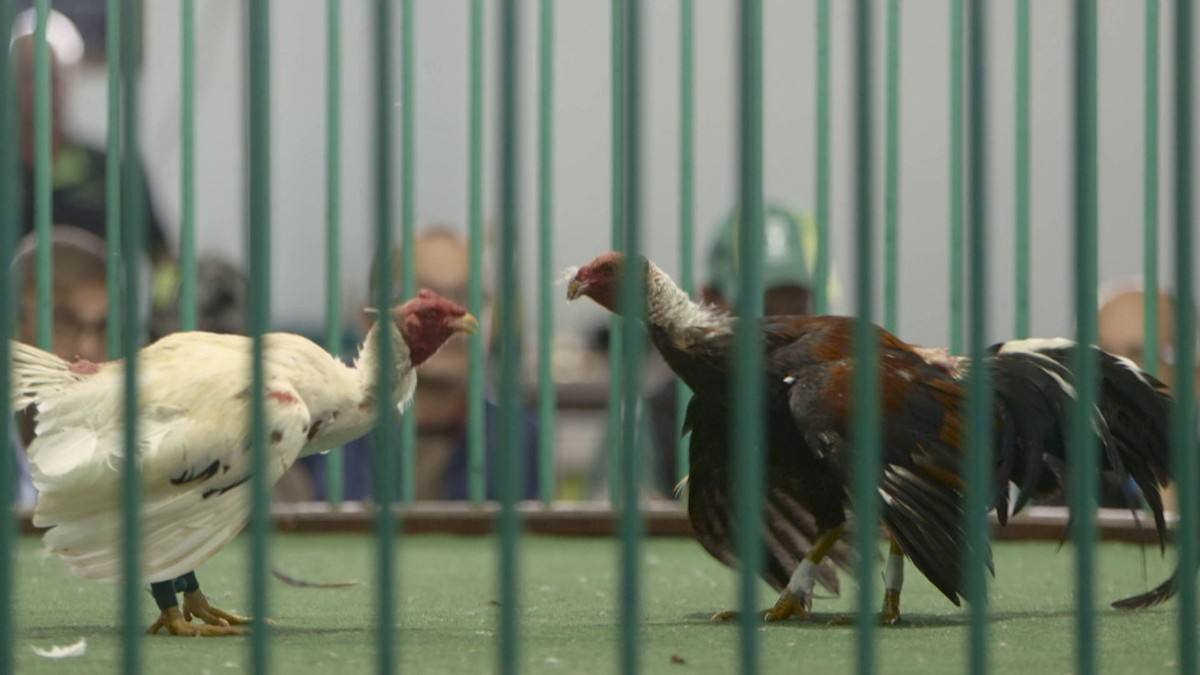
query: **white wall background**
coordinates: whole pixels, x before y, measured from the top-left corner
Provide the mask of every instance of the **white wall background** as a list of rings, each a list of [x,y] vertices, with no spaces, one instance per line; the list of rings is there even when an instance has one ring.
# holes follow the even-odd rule
[[[291,0],[272,4],[273,322],[281,328],[316,328],[323,316],[325,1]],[[902,2],[900,333],[910,341],[945,345],[949,332],[948,176],[949,2]],[[556,3],[554,266],[583,263],[610,246],[610,97],[609,2],[573,0]],[[1037,335],[1071,332],[1071,3],[1033,2],[1032,154],[1033,330]],[[243,260],[244,146],[244,3],[198,1],[197,234],[199,250]],[[1108,0],[1100,3],[1100,279],[1141,274],[1143,3]],[[467,0],[416,1],[416,220],[467,226]],[[766,193],[796,206],[814,204],[814,0],[766,1]],[[697,1],[696,215],[699,274],[710,234],[737,198],[735,3],[726,0]],[[668,272],[678,265],[678,2],[647,2],[645,248]],[[370,2],[343,2],[343,284],[348,309],[365,299],[372,233],[371,178]],[[993,3],[990,24],[992,333],[999,339],[1013,331],[1013,122],[1014,10],[1011,3]],[[179,3],[147,2],[142,141],[158,212],[177,241],[180,202]],[[852,310],[851,22],[850,2],[835,2],[833,48],[834,250],[844,292],[838,310]],[[525,2],[523,269],[527,304],[535,304],[536,218],[536,2]],[[1165,2],[1162,17],[1161,224],[1165,239],[1171,233],[1171,15]],[[84,72],[71,111],[71,125],[96,142],[103,141],[104,72]],[[495,216],[496,3],[488,3],[487,217]],[[575,331],[602,318],[592,305],[557,305],[559,328]],[[883,3],[878,3],[878,148],[883,155]],[[1163,241],[1163,279],[1170,279],[1170,245]]]

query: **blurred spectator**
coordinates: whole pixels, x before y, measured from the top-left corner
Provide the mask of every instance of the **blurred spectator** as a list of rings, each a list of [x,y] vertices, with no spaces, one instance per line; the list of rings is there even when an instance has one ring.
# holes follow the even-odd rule
[[[231,334],[245,334],[248,283],[245,275],[239,267],[225,259],[213,256],[203,256],[196,260],[196,283],[197,329],[209,332]],[[155,288],[155,309],[151,321],[151,339],[155,340],[180,329],[180,294],[182,279],[180,268],[172,266],[157,277]]]
[[[414,413],[417,427],[416,478],[416,498],[423,500],[460,500],[468,498],[467,416],[468,410],[468,341],[460,338],[449,340],[438,353],[419,368]],[[435,226],[416,236],[413,253],[416,287],[430,289],[460,304],[466,306],[470,271],[468,245],[455,230]],[[369,497],[372,491],[370,456],[371,439],[369,435],[344,447],[345,498],[353,501]],[[486,499],[498,499],[498,405],[489,398],[485,402],[485,437]],[[520,493],[526,499],[537,498],[537,436],[534,417],[527,410],[524,415],[523,436],[525,441],[519,451],[524,484]],[[326,499],[325,455],[317,455],[300,460],[311,472],[317,499]],[[401,256],[398,250],[393,255],[393,297],[400,302]],[[486,345],[487,312],[485,307],[481,321]],[[364,331],[368,328],[370,318],[364,314]]]
[[[87,231],[103,239],[106,235],[106,160],[104,151],[86,145],[70,134],[65,124],[73,76],[83,53],[83,41],[73,22],[59,12],[51,11],[47,29],[51,63],[50,130],[51,152],[51,222],[56,225],[71,225]],[[33,8],[20,13],[13,25],[11,46],[19,94],[21,129],[21,151],[24,193],[23,202],[22,233],[30,233],[35,227],[36,192],[35,175],[36,156],[35,131],[38,121],[35,109],[35,42],[33,38],[36,16]],[[147,228],[148,250],[155,265],[170,260],[170,253],[162,227],[154,211],[143,174],[142,191]]]

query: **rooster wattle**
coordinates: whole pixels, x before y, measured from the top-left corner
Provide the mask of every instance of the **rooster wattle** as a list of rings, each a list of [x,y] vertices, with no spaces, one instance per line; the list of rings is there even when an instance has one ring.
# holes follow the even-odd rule
[[[841,536],[849,513],[854,448],[848,440],[855,362],[851,346],[855,319],[845,317],[770,316],[762,320],[766,457],[765,580],[781,594],[766,620],[809,616],[815,582],[832,588],[824,562],[831,558],[845,569],[855,560]],[[881,517],[891,541],[881,618],[887,625],[900,622],[899,600],[905,556],[955,605],[962,594],[965,540],[962,473],[967,359],[911,345],[880,329],[879,338],[883,415],[883,471],[880,478]],[[730,566],[737,562],[731,535],[730,455],[731,361],[736,318],[692,301],[659,267],[646,260],[646,322],[651,339],[669,366],[693,391],[684,429],[691,429],[688,513],[698,540],[710,554]],[[1066,418],[1075,393],[1069,363],[1075,344],[1066,340],[1022,340],[993,345],[985,362],[993,385],[994,509],[1002,525],[1032,497],[1053,494],[1066,485]],[[1099,351],[1101,388],[1093,424],[1099,438],[1100,470],[1113,472],[1122,486],[1136,484],[1152,513],[1161,543],[1167,533],[1159,489],[1169,481],[1167,427],[1170,398],[1164,385],[1128,361]],[[607,252],[573,273],[567,299],[588,296],[609,310],[617,312],[617,284],[624,256]],[[1127,609],[1155,604],[1173,595],[1175,574],[1155,590],[1113,604]],[[1136,495],[1126,486],[1129,508],[1137,508]],[[1015,502],[1009,504],[1009,484],[1019,490]]]
[[[246,525],[250,511],[250,463],[251,339],[243,336],[190,332],[171,334],[139,351],[139,462],[141,486],[141,566],[161,613],[149,632],[163,628],[180,635],[238,634],[248,619],[213,608],[199,588],[194,569],[221,549]],[[121,577],[120,526],[121,463],[124,459],[123,363],[68,362],[34,347],[13,342],[14,410],[36,408],[36,437],[27,449],[33,480],[38,493],[33,523],[47,529],[44,545],[82,578],[113,580]],[[392,409],[410,399],[416,383],[416,368],[456,332],[475,332],[478,322],[463,308],[431,292],[422,290],[417,297],[395,307],[369,330],[353,368],[347,366],[307,338],[278,332],[265,335],[265,396],[269,485],[273,485],[299,457],[337,447],[368,432],[375,425],[378,340],[391,339],[393,398],[384,409]],[[184,592],[182,613],[175,595]]]

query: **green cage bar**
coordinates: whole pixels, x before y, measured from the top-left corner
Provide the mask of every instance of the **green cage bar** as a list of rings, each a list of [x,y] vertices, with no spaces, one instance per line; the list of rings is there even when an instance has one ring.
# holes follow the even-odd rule
[[[622,0],[611,0],[611,75],[612,118],[611,235],[613,250],[624,250],[624,198],[621,174],[624,164],[624,80],[625,76],[624,61],[625,56],[624,31],[621,24]],[[620,498],[617,477],[620,472],[621,454],[625,451],[621,444],[622,410],[620,404],[622,388],[620,368],[609,368],[608,415],[607,437],[609,441],[609,477],[610,499],[615,506]],[[619,339],[622,329],[623,318],[614,313],[610,320],[608,347],[610,363],[621,364],[623,357],[623,341]]]
[[[742,0],[739,21],[739,142],[739,176],[738,279],[737,314],[740,318],[735,331],[734,362],[738,367],[733,382],[734,398],[732,412],[734,523],[738,523],[734,541],[740,566],[738,585],[739,609],[739,672],[750,674],[759,672],[761,619],[757,614],[759,575],[764,563],[762,531],[765,468],[762,388],[763,346],[758,320],[763,314],[763,100],[763,12],[761,0]]]
[[[265,334],[269,330],[270,312],[270,230],[271,206],[270,179],[270,35],[269,0],[261,0],[248,5],[247,52],[248,56],[247,91],[248,103],[248,210],[247,215],[249,274],[248,333],[252,337],[251,482],[252,507],[250,517],[251,551],[249,566],[252,621],[249,660],[252,673],[266,673],[269,667],[270,629],[266,619],[268,612],[267,596],[271,485],[267,481],[267,429],[265,403]]]
[[[484,8],[482,0],[471,0],[470,15],[469,132],[469,176],[468,180],[469,222],[469,256],[471,273],[468,284],[468,309],[475,317],[482,317],[483,300],[483,254],[486,241],[483,225],[483,41]],[[485,375],[485,347],[482,333],[468,336],[469,361],[468,366],[468,489],[471,502],[477,506],[486,498],[485,413],[486,388]]]
[[[392,107],[391,61],[392,55],[392,12],[390,0],[375,0],[373,21],[374,59],[373,69],[375,142],[373,155],[375,227],[373,302],[381,318],[386,315],[394,300],[392,290]],[[386,675],[395,671],[396,624],[395,609],[395,549],[396,521],[393,509],[395,486],[395,464],[393,456],[398,428],[393,410],[381,406],[377,413],[379,417],[372,441],[371,463],[376,510],[374,524],[377,553],[376,559],[377,589],[375,597],[377,603],[376,632],[377,672]],[[393,346],[390,340],[379,340],[379,358],[376,391],[377,401],[390,401],[393,385]]]
[[[970,368],[967,390],[967,426],[965,473],[967,480],[965,500],[967,545],[965,556],[966,596],[969,606],[968,672],[981,675],[988,671],[988,588],[987,581],[989,553],[988,513],[992,500],[991,488],[992,460],[991,440],[992,398],[987,368]],[[968,167],[969,213],[968,267],[969,273],[969,344],[971,364],[984,364],[988,337],[989,232],[987,215],[988,199],[988,117],[987,40],[988,10],[986,0],[972,0],[969,21],[969,144]]]
[[[341,244],[341,0],[328,0],[326,8],[327,44],[326,83],[326,149],[325,318],[325,347],[333,356],[341,356],[343,337],[340,265]],[[339,447],[326,454],[326,494],[328,503],[335,509],[340,507],[344,493],[344,457]]]
[[[691,297],[694,291],[694,86],[695,75],[694,58],[695,35],[694,0],[680,0],[680,177],[680,240],[679,244],[680,260],[680,286]],[[682,481],[690,472],[690,458],[688,448],[688,435],[680,435],[676,441],[676,481]],[[691,391],[680,379],[677,384],[676,417],[676,429],[683,429]]]
[[[887,0],[887,49],[886,116],[884,258],[884,329],[896,332],[898,325],[899,273],[899,230],[898,226],[900,191],[899,187],[900,129],[901,34],[900,27],[900,0]]]
[[[413,0],[403,0],[401,4],[401,142],[402,146],[401,165],[401,298],[408,299],[416,294],[415,271],[415,156],[415,25]],[[400,496],[402,503],[409,504],[414,501],[416,492],[416,458],[417,446],[415,393],[410,406],[411,414],[405,414],[401,421]],[[394,286],[390,280],[385,286],[390,289]]]
[[[1198,515],[1200,496],[1195,478],[1200,470],[1196,455],[1196,396],[1193,388],[1188,386],[1196,363],[1194,274],[1193,149],[1193,8],[1190,0],[1177,0],[1175,4],[1174,62],[1174,180],[1175,286],[1177,290],[1175,334],[1177,390],[1172,419],[1172,462],[1183,479],[1177,482],[1180,517],[1176,540],[1179,551],[1179,603],[1177,616],[1180,646],[1178,664],[1181,673],[1196,673],[1199,668],[1195,634],[1197,623],[1196,576],[1192,572],[1198,566]]]
[[[518,0],[505,0],[501,6],[499,114],[500,150],[498,169],[501,229],[498,274],[501,365],[499,384],[500,414],[500,486],[498,596],[500,600],[497,640],[500,673],[510,675],[519,671],[519,645],[520,637],[518,572],[518,539],[520,535],[520,519],[515,507],[520,485],[521,427],[520,423],[521,369],[520,319],[517,311],[520,283],[519,275],[520,171],[519,157],[520,27]]]
[[[830,97],[831,67],[830,47],[831,37],[831,13],[829,0],[817,0],[816,9],[816,186],[817,253],[816,276],[814,287],[814,310],[817,315],[824,315],[830,312],[829,304],[831,268],[830,204],[831,200],[831,101]]]
[[[1075,120],[1074,157],[1074,209],[1076,342],[1081,346],[1095,344],[1097,332],[1097,250],[1096,81],[1097,9],[1092,1],[1077,0],[1074,5],[1074,116]],[[1076,400],[1070,411],[1068,434],[1068,475],[1073,540],[1075,544],[1076,650],[1076,670],[1082,673],[1095,672],[1097,665],[1095,651],[1096,618],[1094,584],[1095,574],[1094,551],[1097,529],[1093,516],[1097,489],[1097,444],[1091,430],[1092,416],[1098,393],[1098,363],[1091,349],[1077,349],[1071,368],[1076,375]]]
[[[539,28],[539,88],[538,187],[539,257],[538,390],[538,496],[548,505],[555,497],[554,468],[556,394],[553,376],[553,352],[554,302],[559,299],[553,266],[553,109],[554,0],[541,0]]]
[[[620,371],[622,420],[620,443],[622,449],[614,478],[620,497],[618,524],[620,540],[619,568],[620,586],[619,661],[623,674],[640,672],[639,637],[642,615],[640,572],[643,526],[640,510],[640,472],[642,456],[638,451],[639,434],[639,408],[642,356],[645,334],[640,323],[629,320],[622,322],[614,341],[622,344],[621,359],[616,362]],[[624,250],[630,262],[641,259],[641,214],[642,198],[640,166],[642,154],[642,100],[640,87],[642,80],[642,8],[639,0],[621,0],[618,19],[624,50],[622,86],[623,148],[619,169],[624,198],[620,215],[624,225]],[[640,264],[623,265],[618,283],[618,304],[622,315],[631,319],[645,317],[645,267]]]
[[[35,0],[36,22],[34,34],[35,83],[34,94],[34,122],[35,166],[34,170],[35,198],[35,229],[38,242],[36,255],[37,263],[37,341],[40,348],[50,350],[52,343],[53,317],[52,313],[53,301],[52,277],[53,263],[50,236],[53,223],[52,202],[53,159],[52,154],[51,57],[47,34],[50,11],[50,0]]]
[[[121,356],[121,264],[120,248],[122,226],[121,217],[121,89],[120,52],[122,44],[120,38],[120,0],[106,0],[106,59],[107,77],[106,94],[107,98],[105,176],[106,198],[106,276],[108,293],[107,324],[107,355],[110,360]]]
[[[188,331],[197,329],[196,274],[195,226],[195,13],[194,0],[181,0],[181,71],[181,125],[182,141],[181,164],[181,185],[182,203],[181,212],[179,313],[181,330]]]
[[[877,526],[880,510],[877,489],[881,467],[880,390],[877,337],[875,328],[869,320],[874,310],[874,279],[873,262],[874,242],[872,130],[873,117],[872,36],[873,1],[857,0],[854,42],[855,74],[854,114],[856,139],[854,149],[855,172],[856,320],[853,339],[855,366],[852,400],[854,413],[851,440],[854,450],[854,467],[853,494],[857,524],[854,536],[859,560],[874,560],[877,554]],[[877,573],[871,564],[859,565],[857,609],[857,672],[865,675],[874,672],[876,619],[874,608],[874,593]]]
[[[0,265],[7,267],[14,256],[18,227],[20,193],[19,189],[16,90],[9,49],[0,50]],[[4,509],[0,522],[0,672],[14,672],[16,638],[14,616],[15,542],[17,534],[16,520],[12,513],[16,468],[12,453],[8,452],[0,462],[0,508]],[[5,284],[0,290],[0,402],[5,413],[0,416],[0,438],[8,439],[12,430],[10,365],[11,355],[10,338],[13,334],[16,300],[13,284]],[[0,26],[11,26],[15,8],[13,0],[0,0]]]
[[[1146,0],[1144,41],[1145,45],[1144,87],[1143,231],[1144,238],[1143,255],[1144,320],[1143,368],[1152,375],[1158,376],[1159,354],[1159,318],[1158,287],[1159,263],[1158,259],[1159,225],[1158,183],[1159,141],[1158,121],[1159,77],[1159,0]]]
[[[964,244],[963,125],[964,81],[963,0],[950,0],[950,113],[949,201],[950,245],[950,349],[952,354],[963,354],[964,347],[962,314],[964,307],[963,250]]]
[[[139,264],[145,251],[145,218],[139,157],[139,112],[137,67],[139,63],[140,12],[136,0],[123,0],[120,9],[121,34],[120,65],[122,92],[121,133],[123,162],[121,167],[122,217],[121,257],[122,261],[122,354],[125,358],[123,393],[125,432],[123,449],[125,458],[138,457],[138,353],[141,335],[139,323],[140,273]],[[122,466],[122,542],[123,546],[121,596],[122,672],[134,675],[141,672],[142,631],[140,609],[143,594],[140,559],[140,467],[137,461],[123,461]]]
[[[1030,288],[1031,278],[1029,264],[1031,251],[1030,226],[1030,136],[1029,132],[1030,112],[1030,0],[1017,0],[1016,6],[1015,107],[1014,113],[1015,137],[1015,332],[1016,339],[1029,337],[1031,298]]]

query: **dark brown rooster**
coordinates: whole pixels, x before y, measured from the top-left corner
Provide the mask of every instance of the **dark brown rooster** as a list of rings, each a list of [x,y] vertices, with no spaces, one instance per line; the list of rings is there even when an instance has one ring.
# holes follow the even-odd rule
[[[767,555],[763,578],[781,594],[765,619],[808,618],[816,582],[836,592],[836,576],[828,561],[849,569],[855,558],[842,537],[851,508],[849,480],[854,449],[848,441],[855,362],[851,347],[855,319],[843,317],[772,316],[761,321],[765,368],[766,510],[763,532]],[[883,469],[880,480],[881,518],[891,544],[886,566],[882,620],[889,625],[900,622],[899,600],[905,556],[956,606],[963,594],[964,508],[962,470],[967,359],[912,345],[879,329],[883,408]],[[730,453],[731,365],[736,318],[692,301],[662,270],[646,260],[646,324],[653,342],[671,368],[695,392],[685,419],[691,434],[687,510],[697,538],[709,553],[731,567],[737,562],[731,535]],[[1032,498],[1055,494],[1065,487],[1067,414],[1075,391],[1068,364],[1075,344],[1066,340],[1021,340],[994,345],[987,358],[994,398],[994,509],[1001,525]],[[1141,494],[1152,513],[1161,544],[1167,535],[1159,489],[1168,481],[1167,415],[1171,400],[1164,385],[1125,360],[1097,350],[1101,364],[1101,388],[1093,424],[1102,451],[1101,470],[1115,474],[1132,510]],[[572,274],[567,299],[587,296],[615,313],[622,253],[606,253]],[[1114,603],[1121,608],[1147,607],[1169,598],[1175,591],[1175,575],[1148,593]],[[1016,488],[1016,499],[1010,504],[1010,484]]]

